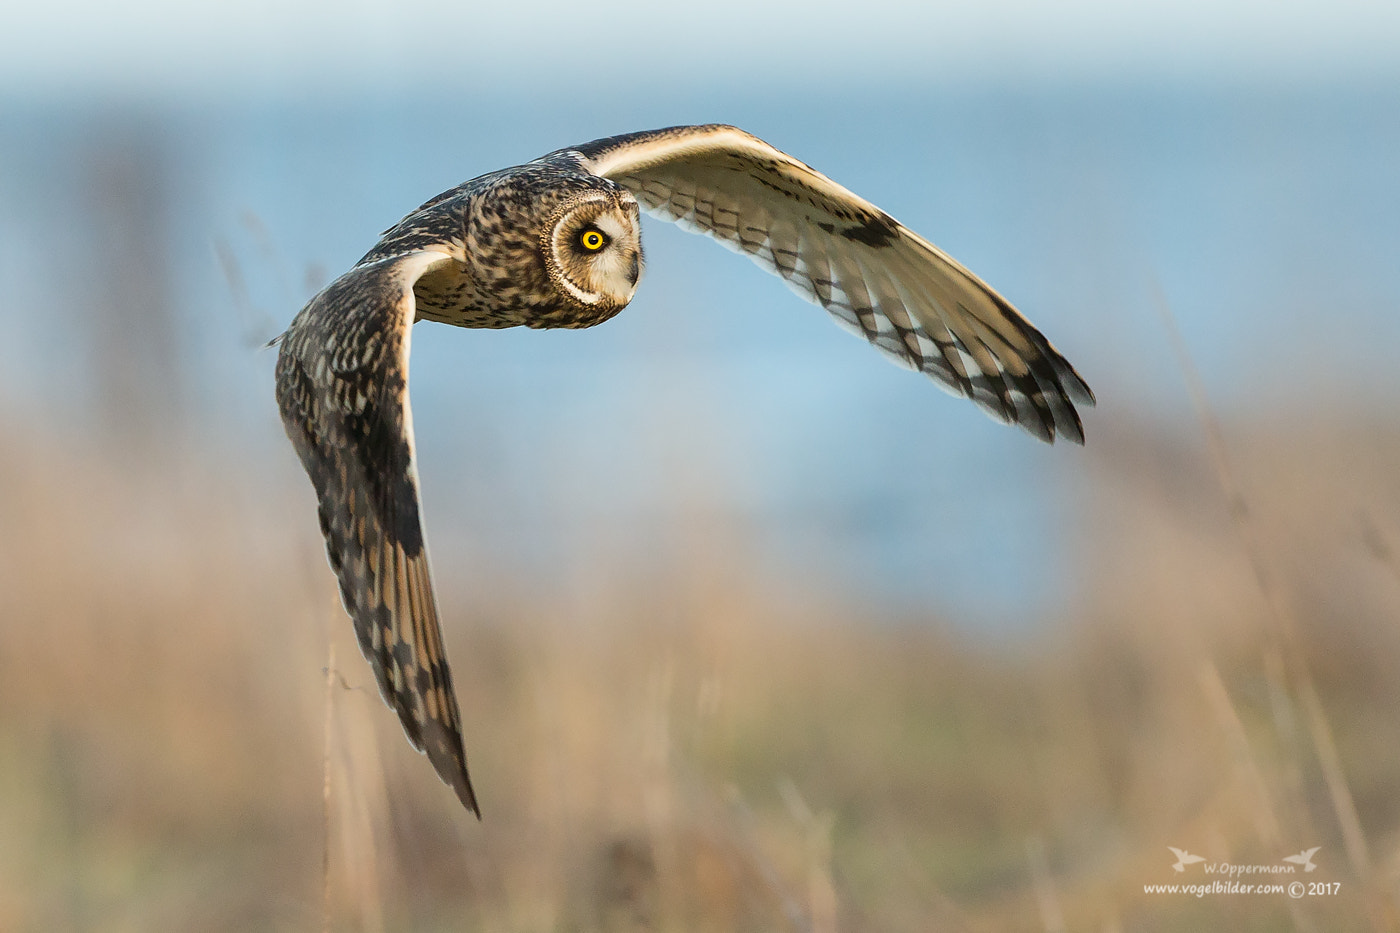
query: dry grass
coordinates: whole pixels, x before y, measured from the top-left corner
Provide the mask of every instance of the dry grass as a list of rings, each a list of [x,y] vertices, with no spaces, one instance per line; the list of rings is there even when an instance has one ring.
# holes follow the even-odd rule
[[[781,592],[746,568],[737,534],[694,531],[685,565],[639,580],[624,567],[602,566],[567,602],[547,603],[523,593],[453,616],[463,602],[443,580],[449,640],[485,822],[470,820],[400,736],[352,642],[318,548],[306,489],[253,489],[245,474],[184,458],[156,476],[11,426],[0,448],[0,566],[7,598],[0,634],[0,930],[503,930],[1020,930],[1369,929],[1389,924],[1400,865],[1400,577],[1392,550],[1400,539],[1400,435],[1391,426],[1299,417],[1285,426],[1232,425],[1227,432],[1260,551],[1297,626],[1297,649],[1335,738],[1338,761],[1369,849],[1369,869],[1351,863],[1301,697],[1211,466],[1194,433],[1096,431],[1077,547],[1077,610],[1014,648],[975,643],[933,618],[879,619],[830,595]],[[1313,881],[1343,881],[1341,895],[1305,899],[1144,895],[1143,884],[1174,881],[1168,845],[1233,862],[1266,862],[1320,844]],[[327,632],[338,660],[327,678]]]

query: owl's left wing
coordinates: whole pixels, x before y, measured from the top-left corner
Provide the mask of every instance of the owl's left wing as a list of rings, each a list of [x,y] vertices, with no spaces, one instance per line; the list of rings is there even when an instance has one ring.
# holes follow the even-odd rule
[[[318,495],[320,525],[345,608],[352,618],[361,650],[374,671],[384,701],[397,711],[404,731],[467,808],[480,815],[467,770],[456,698],[446,657],[421,524],[408,379],[411,328],[415,318],[414,283],[426,273],[454,260],[441,252],[423,249],[361,262],[310,301],[282,337],[277,367],[277,400],[286,431]]]
[[[1093,393],[1071,365],[1030,322],[993,289],[945,253],[874,206],[803,163],[732,125],[674,127],[602,139],[551,155],[573,158],[581,169],[609,178],[630,189],[647,212],[711,237],[780,276],[795,292],[823,306],[845,327],[861,335],[896,362],[927,373],[948,391],[968,397],[999,420],[1017,424],[1048,443],[1059,436],[1081,444],[1084,436],[1075,404],[1093,405]]]

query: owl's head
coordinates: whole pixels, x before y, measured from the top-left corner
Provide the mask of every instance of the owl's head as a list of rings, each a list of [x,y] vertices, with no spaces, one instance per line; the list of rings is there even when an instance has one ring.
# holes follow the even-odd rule
[[[543,231],[543,250],[550,279],[566,298],[596,315],[595,322],[616,313],[631,301],[640,278],[643,264],[638,205],[632,194],[624,189],[587,191],[567,201],[555,212]]]

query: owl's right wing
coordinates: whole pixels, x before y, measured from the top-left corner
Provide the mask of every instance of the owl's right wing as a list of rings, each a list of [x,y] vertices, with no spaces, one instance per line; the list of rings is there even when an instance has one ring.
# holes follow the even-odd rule
[[[439,251],[419,250],[361,263],[327,287],[300,312],[282,338],[277,367],[277,399],[284,426],[318,495],[320,524],[345,608],[353,621],[360,647],[373,669],[384,701],[396,710],[409,741],[427,755],[438,774],[470,811],[480,814],[467,772],[458,708],[447,663],[422,530],[408,385],[410,337],[415,315],[413,284],[426,273],[454,260]]]
[[[970,398],[997,419],[1018,424],[1045,442],[1060,436],[1080,444],[1084,436],[1075,404],[1093,405],[1093,393],[1066,359],[1001,295],[941,250],[864,199],[760,139],[729,125],[675,127],[595,140],[545,158],[573,158],[582,169],[613,180],[629,189],[649,213],[710,237],[780,276],[795,292],[822,306],[837,320],[902,365],[925,372],[947,390]]]

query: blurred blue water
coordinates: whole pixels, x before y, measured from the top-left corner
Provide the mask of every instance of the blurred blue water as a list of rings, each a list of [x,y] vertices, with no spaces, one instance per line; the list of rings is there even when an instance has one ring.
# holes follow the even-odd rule
[[[1154,306],[1159,293],[1170,302],[1215,401],[1229,412],[1270,415],[1300,404],[1389,410],[1400,382],[1392,362],[1400,337],[1400,90],[1390,87],[1219,91],[1144,89],[817,91],[750,96],[662,95],[594,108],[506,90],[495,102],[385,99],[327,103],[225,102],[147,110],[15,101],[0,106],[0,405],[83,429],[103,391],[93,361],[111,348],[91,335],[108,271],[92,215],[105,159],[127,158],[140,197],[154,199],[152,238],[170,311],[164,323],[183,359],[171,378],[175,417],[250,473],[300,481],[271,404],[271,355],[250,348],[278,331],[319,284],[350,266],[393,221],[431,195],[474,175],[598,136],[673,123],[733,121],[814,165],[942,245],[1014,301],[1082,371],[1101,399],[1085,419],[1090,445],[1104,423],[1188,418],[1186,396]],[[477,332],[421,324],[414,340],[413,393],[430,534],[443,587],[471,592],[507,575],[540,588],[564,587],[603,553],[645,568],[695,559],[697,529],[717,526],[746,544],[737,559],[797,584],[912,610],[944,611],[973,625],[1008,625],[1062,612],[1086,570],[1074,561],[1087,459],[1077,448],[1043,446],[887,363],[757,268],[697,237],[648,221],[646,278],[631,308],[609,324],[583,333]]]

